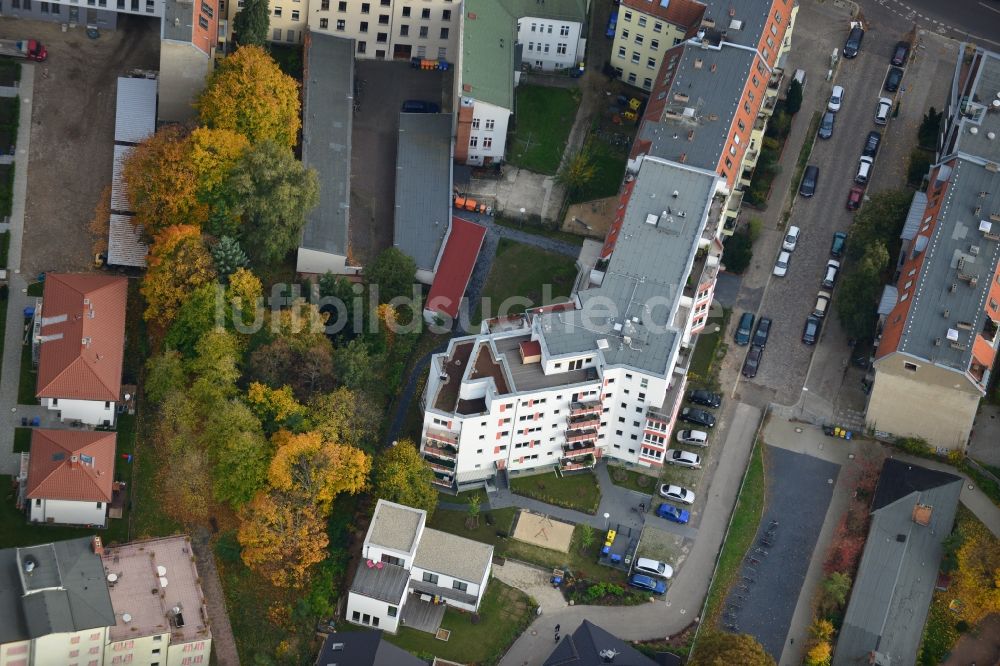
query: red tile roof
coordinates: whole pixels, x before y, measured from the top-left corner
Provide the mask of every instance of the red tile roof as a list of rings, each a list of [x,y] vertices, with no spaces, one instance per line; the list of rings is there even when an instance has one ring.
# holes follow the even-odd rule
[[[425,305],[425,309],[434,312],[440,312],[454,319],[457,315],[462,298],[469,281],[486,232],[485,227],[454,216],[449,236]]]
[[[32,433],[27,489],[27,498],[79,501],[111,502],[116,450],[116,436],[114,432],[35,429]]]
[[[706,7],[704,4],[690,0],[670,0],[665,8],[659,0],[623,0],[621,4],[647,14],[655,16],[673,24],[686,28],[690,28],[700,22]]]
[[[40,358],[36,397],[105,401],[119,400],[124,349],[124,339],[127,287],[127,278],[95,274],[46,274],[43,296]]]

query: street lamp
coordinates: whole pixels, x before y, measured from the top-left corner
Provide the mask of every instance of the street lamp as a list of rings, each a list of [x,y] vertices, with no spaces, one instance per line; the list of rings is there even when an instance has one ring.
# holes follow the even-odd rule
[[[610,514],[606,512],[606,513],[602,514],[605,519],[606,525],[605,530],[609,530],[609,524]]]

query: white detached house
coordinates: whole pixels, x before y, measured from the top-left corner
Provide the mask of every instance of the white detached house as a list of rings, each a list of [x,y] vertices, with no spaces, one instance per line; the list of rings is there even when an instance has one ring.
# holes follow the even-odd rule
[[[30,522],[105,526],[109,506],[113,498],[113,482],[116,448],[116,434],[112,432],[44,429],[33,429],[32,434],[26,493]]]
[[[33,343],[37,345],[38,371],[36,395],[43,406],[58,413],[61,421],[81,421],[86,424],[111,426],[115,424],[116,404],[120,397],[124,349],[127,278],[93,274],[50,274],[46,276],[41,309],[35,313]]]
[[[493,546],[425,527],[426,511],[379,499],[362,550],[363,560],[359,566],[349,593],[346,617],[353,623],[382,629],[394,633],[398,631],[407,604],[445,604],[471,612],[477,611],[484,595],[491,570]]]

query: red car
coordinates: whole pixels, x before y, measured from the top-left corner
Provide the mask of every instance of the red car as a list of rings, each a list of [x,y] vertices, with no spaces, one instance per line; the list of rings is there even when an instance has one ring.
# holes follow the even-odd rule
[[[853,186],[850,190],[846,205],[847,210],[853,211],[856,210],[860,207],[864,193],[864,188],[860,186]]]

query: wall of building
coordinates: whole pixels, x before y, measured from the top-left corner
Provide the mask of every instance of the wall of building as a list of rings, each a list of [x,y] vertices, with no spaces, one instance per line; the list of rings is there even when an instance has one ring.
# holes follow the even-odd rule
[[[10,17],[75,24],[80,26],[95,25],[102,30],[114,30],[117,25],[117,13],[112,9],[101,9],[99,5],[91,6],[65,2],[39,2],[39,0],[0,0],[0,14]],[[162,0],[155,0],[154,5],[154,12],[147,15],[162,16]],[[141,11],[132,12],[125,9],[127,13],[147,14]],[[116,0],[111,0],[110,7],[115,7]],[[129,10],[133,0],[127,0]],[[25,39],[32,35],[24,35]],[[139,0],[140,4],[146,0]],[[107,0],[104,6],[108,5]]]
[[[522,62],[533,68],[545,71],[552,71],[573,67],[582,59],[583,53],[577,51],[581,35],[582,25],[577,22],[548,19],[526,16],[519,19],[517,25],[517,42],[523,45]]]
[[[32,641],[18,641],[0,645],[0,666],[28,666],[31,662],[31,653]]]
[[[65,422],[79,420],[91,425],[114,425],[116,418],[116,403],[98,401],[42,398],[41,403],[43,407],[60,413],[60,420]]]
[[[687,28],[672,24],[652,15],[641,12],[633,8],[620,7],[616,32],[611,53],[611,63],[621,80],[649,91],[662,63],[664,51],[683,40]]]
[[[392,633],[397,633],[399,624],[399,618],[401,614],[403,599],[397,604],[391,604],[350,592],[348,599],[347,610],[345,614],[345,619],[355,624],[377,628]],[[390,616],[390,610],[394,610],[396,617]],[[364,621],[367,615],[368,621]],[[406,594],[404,590],[404,600]]]
[[[212,58],[188,43],[161,40],[158,109],[158,122],[186,122],[194,119],[196,115],[193,103],[204,87],[208,75],[212,67]]]
[[[920,437],[936,448],[965,450],[978,406],[980,395],[962,375],[898,354],[894,354],[877,361],[875,379],[867,406],[866,422],[868,427],[897,436]],[[906,369],[905,363],[913,363],[918,368],[914,371]],[[967,385],[969,390],[954,389],[955,384]]]
[[[414,550],[411,552],[400,551],[365,542],[362,553],[362,557],[367,560],[371,560],[377,562],[382,560],[383,555],[400,559],[403,563],[398,565],[408,570],[412,564],[413,558],[415,554],[416,547],[423,530],[423,525],[421,525],[414,541]]]
[[[170,633],[145,636],[138,636],[125,640],[109,642],[105,647],[104,656],[104,665],[128,663],[132,666],[151,666],[155,663],[163,664],[168,663]],[[207,653],[205,653],[204,663],[208,663]]]
[[[448,591],[461,591],[454,587],[455,582],[467,584],[466,593],[476,597],[476,604],[469,604],[444,597],[447,604],[467,611],[474,612],[478,610],[485,587],[481,585],[481,581],[468,581],[429,570],[414,567],[411,571],[411,580],[422,581],[429,585],[436,585],[443,590],[442,596]],[[437,582],[424,581],[425,574],[438,576]]]
[[[70,664],[77,663],[85,665],[96,660],[100,666],[102,659],[108,630],[104,627],[73,633],[62,633],[52,634],[36,639],[33,646],[33,664],[37,665],[48,664]]]
[[[171,643],[168,648],[166,666],[186,666],[200,664],[208,664],[210,659],[212,643],[211,639],[203,639],[182,643]],[[155,664],[157,660],[151,660],[149,666]]]
[[[322,274],[328,272],[340,275],[352,275],[360,272],[357,268],[347,266],[347,260],[345,256],[300,247],[297,254],[296,271],[302,273]]]
[[[462,102],[471,101],[473,110],[469,126],[466,163],[472,165],[482,165],[500,161],[504,158],[506,137],[511,114],[510,110],[491,104],[477,100],[471,100],[467,98]],[[464,137],[464,132],[459,131],[459,138]],[[460,150],[456,150],[456,156],[460,155]]]
[[[107,503],[73,501],[46,499],[33,500],[30,503],[30,510],[29,519],[34,522],[79,525],[106,525]]]

